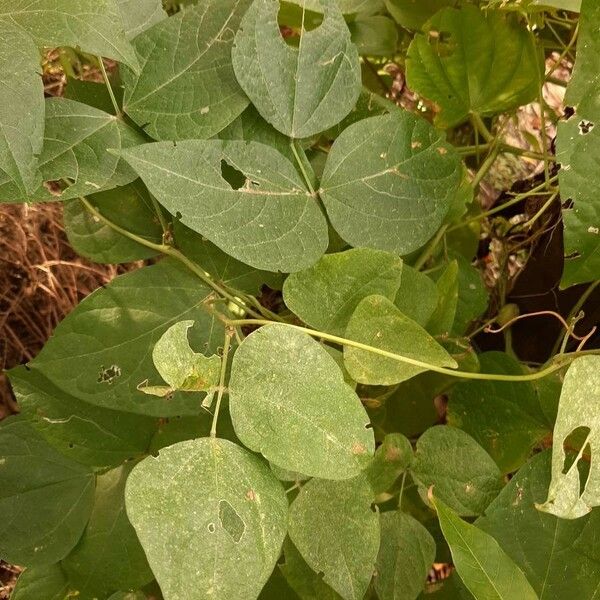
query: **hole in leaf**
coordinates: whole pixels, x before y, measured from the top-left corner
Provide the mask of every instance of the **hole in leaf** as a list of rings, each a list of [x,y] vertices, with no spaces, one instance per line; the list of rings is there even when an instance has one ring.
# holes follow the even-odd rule
[[[573,430],[567,437],[564,442],[565,449],[571,450],[566,453],[565,461],[563,467],[563,474],[566,474],[573,465],[578,451],[585,442],[590,431],[590,428],[586,426],[580,426]]]
[[[221,500],[219,503],[219,519],[222,527],[231,537],[237,544],[240,540],[245,530],[245,523],[231,504],[225,500]]]
[[[54,180],[46,181],[42,184],[47,190],[51,194],[56,197],[60,197],[66,189],[68,189],[73,183],[72,181],[64,179]]]
[[[102,365],[99,376],[97,380],[98,383],[106,383],[110,386],[114,381],[114,380],[121,376],[121,368],[117,365],[113,365],[107,368]]]
[[[575,113],[575,108],[571,106],[566,106],[564,109],[564,116],[565,120],[569,120]]]
[[[215,524],[211,522],[211,523],[208,524],[207,528],[209,532],[210,533],[214,533],[216,530]]]
[[[224,180],[229,184],[232,189],[237,190],[241,188],[245,185],[246,181],[246,176],[240,171],[228,163],[223,159],[221,162],[221,175]]]
[[[595,124],[591,121],[583,119],[579,122],[578,127],[580,135],[586,135],[591,132],[594,128]]]

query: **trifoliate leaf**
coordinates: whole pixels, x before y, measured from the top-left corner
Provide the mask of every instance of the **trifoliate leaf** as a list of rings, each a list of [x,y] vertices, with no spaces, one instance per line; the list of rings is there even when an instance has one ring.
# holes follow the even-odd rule
[[[127,513],[137,533],[166,600],[193,600],[210,597],[216,600],[254,600],[274,569],[286,533],[287,501],[283,488],[265,463],[226,439],[202,438],[173,445],[161,451],[157,457],[149,457],[135,467],[128,480],[126,490]]]
[[[4,190],[8,187],[16,189],[15,196],[22,197],[34,191],[42,181],[38,171],[37,158],[41,151],[43,142],[45,105],[43,97],[43,85],[39,72],[40,55],[37,49],[27,34],[11,24],[0,21],[0,187],[2,191],[0,202],[9,200]]]
[[[365,474],[376,496],[390,489],[399,476],[408,469],[413,459],[413,451],[409,440],[403,435],[399,433],[389,433],[383,440],[376,450],[374,458],[365,471]]]
[[[454,565],[463,582],[475,598],[486,598],[497,600],[539,600],[537,595],[521,570],[502,549],[493,537],[461,519],[444,503],[436,495],[431,499],[437,512],[443,534],[450,547]]]
[[[289,536],[310,567],[318,573],[324,573],[323,580],[346,600],[362,600],[372,576],[380,541],[378,514],[371,509],[372,490],[363,475],[347,481],[333,481],[313,479],[306,483],[290,507],[289,524]]]
[[[600,526],[600,509],[595,509],[587,515],[575,520],[560,519],[553,515],[536,510],[535,503],[542,502],[546,497],[551,477],[551,451],[545,451],[534,456],[511,480],[492,504],[486,509],[485,516],[476,521],[476,525],[495,538],[502,548],[523,571],[541,600],[551,600],[566,598],[576,598],[580,600],[596,600],[598,596],[598,582],[600,578],[600,547],[597,536]]]
[[[94,499],[94,475],[90,469],[73,461],[56,451],[29,425],[18,417],[13,417],[2,422],[0,426],[0,510],[3,517],[0,523],[0,555],[8,562],[29,567],[50,565],[63,559],[75,545],[80,537],[89,518]]]
[[[238,81],[261,115],[278,130],[292,138],[305,138],[321,132],[340,122],[353,109],[361,90],[361,75],[357,49],[351,42],[348,28],[334,0],[320,0],[324,10],[324,20],[317,29],[310,31],[302,30],[298,48],[290,47],[281,35],[277,21],[279,2],[275,0],[254,0],[241,22],[240,29],[236,35],[232,54],[233,64]]]
[[[360,383],[375,385],[393,385],[411,378],[420,373],[429,370],[427,365],[456,368],[458,363],[422,327],[401,313],[391,301],[381,295],[371,295],[361,301],[354,312],[347,326],[345,338],[387,352],[405,357],[409,361],[417,361],[422,364],[414,364],[385,356],[349,345],[344,346],[344,357],[346,368],[353,379]]]
[[[593,507],[600,506],[600,468],[597,456],[600,452],[600,356],[579,356],[571,364],[565,375],[553,437],[552,474],[547,500],[544,504],[538,505],[538,509],[564,519],[576,519],[590,512]],[[589,431],[580,453],[574,462],[566,468],[566,455],[564,444],[570,434],[579,427],[586,427]],[[592,455],[589,473],[585,482],[580,482],[581,476],[578,467],[581,455],[587,447]]]
[[[131,470],[131,464],[110,471],[98,477],[96,485],[94,507],[84,534],[75,548],[61,563],[69,579],[78,589],[83,597],[103,597],[121,589],[134,589],[151,582],[154,578],[135,532],[126,515],[124,492],[126,480]]]
[[[35,40],[38,45],[48,47],[69,46],[81,49],[86,52],[114,59],[127,64],[135,70],[140,67],[132,47],[127,41],[123,28],[123,21],[115,0],[76,0],[75,6],[72,0],[8,0],[0,3],[0,21],[13,23],[21,28]]]
[[[20,574],[15,587],[10,597],[13,600],[64,600],[75,591],[68,581],[64,572],[59,563],[50,565],[38,567],[28,568]]]
[[[133,43],[142,67],[138,75],[127,70],[123,72],[125,112],[155,140],[174,140],[195,138],[206,139],[221,131],[247,107],[249,101],[236,81],[231,62],[231,51],[234,34],[250,0],[206,0],[155,25],[135,38]]]
[[[208,140],[187,140],[174,145],[168,142],[148,144],[125,150],[122,154],[142,178],[151,192],[173,214],[180,213],[182,223],[205,236],[231,256],[256,268],[273,271],[292,272],[312,265],[326,250],[328,238],[326,221],[315,198],[308,191],[293,165],[275,150],[255,142]]]
[[[321,184],[321,196],[333,226],[345,241],[354,246],[371,247],[403,255],[409,253],[424,245],[441,225],[460,182],[461,173],[460,160],[455,151],[426,120],[403,111],[396,111],[392,114],[365,119],[348,127],[336,140],[328,157]]]
[[[152,357],[156,369],[168,386],[159,386],[152,384],[148,384],[147,380],[139,385],[138,389],[147,394],[163,397],[173,393],[177,390],[191,392],[203,391],[208,392],[213,391],[218,386],[221,367],[221,358],[216,355],[208,357],[201,353],[197,353],[191,348],[188,338],[188,330],[194,325],[194,321],[181,321],[171,326],[156,343],[152,352]]]
[[[243,443],[252,450],[262,453],[268,460],[285,469],[311,476],[332,479],[346,479],[358,474],[367,464],[374,451],[373,431],[367,428],[369,419],[356,393],[344,382],[343,375],[335,361],[320,344],[302,332],[282,324],[264,326],[247,337],[237,350],[233,360],[230,383],[230,410],[235,432]]]
[[[223,341],[224,327],[202,307],[202,303],[210,294],[210,290],[185,267],[171,260],[163,260],[159,264],[122,275],[89,296],[62,321],[39,355],[30,363],[31,367],[41,372],[58,388],[79,399],[107,408],[156,416],[184,415],[197,414],[201,409],[198,397],[178,392],[170,398],[159,398],[143,394],[136,387],[146,379],[154,381],[159,377],[152,360],[151,349],[165,331],[176,322],[187,319],[195,321],[190,338],[192,345],[208,354],[214,352]]]
[[[382,251],[360,248],[323,256],[315,265],[302,271],[291,274],[286,280],[283,287],[283,295],[286,305],[307,324],[319,330],[343,336],[349,320],[360,301],[371,294],[377,294],[393,299],[400,285],[403,265],[399,257]]]
[[[63,214],[64,227],[70,243],[78,253],[96,262],[110,264],[137,261],[157,256],[158,252],[119,233],[92,214],[78,198],[65,203]],[[88,201],[104,216],[117,225],[154,244],[162,243],[163,231],[153,208],[151,199],[147,190],[138,178],[130,184],[87,196]]]
[[[426,26],[426,32],[416,36],[408,49],[407,58],[407,81],[410,88],[439,105],[440,110],[435,119],[436,125],[446,128],[459,124],[472,113],[486,116],[500,113],[528,103],[537,97],[541,83],[540,76],[543,71],[543,65],[532,34],[524,24],[500,11],[484,11],[472,5],[465,5],[460,9],[446,8],[436,13]]]
[[[467,434],[459,429],[444,425],[428,428],[417,442],[415,457],[411,466],[411,473],[424,494],[430,486],[434,486],[436,498],[441,498],[459,515],[470,516],[482,514],[485,509],[499,493],[503,486],[501,473],[491,457]]]
[[[598,101],[600,87],[600,4],[593,0],[585,0],[582,4],[575,67],[565,95],[565,104],[574,108],[574,114],[565,121],[559,122],[557,136],[557,160],[561,165],[559,176],[561,198],[574,201],[563,212],[564,228],[565,260],[561,286],[565,287],[597,279],[600,268],[600,203],[596,191],[600,185],[600,178],[597,167],[600,157],[600,105]]]
[[[377,558],[375,578],[375,587],[379,600],[415,600],[424,589],[427,577],[435,558],[436,547],[434,539],[423,525],[410,515],[397,511],[389,511],[380,515],[381,537],[381,544]]]
[[[131,40],[144,31],[167,17],[167,15],[163,9],[162,0],[117,0],[120,13],[122,17],[126,38]]]
[[[89,466],[96,470],[103,470],[118,466],[127,460],[140,456],[147,451],[157,427],[157,419],[102,408],[80,400],[60,390],[37,370],[19,366],[9,372],[10,381],[22,415],[45,439],[53,447],[64,455],[75,461]]]
[[[405,264],[403,268],[401,283],[395,298],[394,303],[404,315],[410,318],[424,328],[435,310],[438,303],[438,290],[436,285],[431,278],[415,269]]]
[[[504,473],[512,472],[519,468],[527,459],[533,447],[550,433],[550,428],[531,384],[527,382],[504,382],[485,380],[472,380],[458,383],[451,391],[447,417],[449,424],[464,430],[478,442],[492,457]],[[482,372],[522,375],[523,371],[521,365],[508,355],[498,352],[489,352],[479,355]]]

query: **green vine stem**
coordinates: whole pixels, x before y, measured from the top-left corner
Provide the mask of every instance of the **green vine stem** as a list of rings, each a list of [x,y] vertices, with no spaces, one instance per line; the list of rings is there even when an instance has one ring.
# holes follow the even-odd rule
[[[214,438],[216,437],[216,432],[219,413],[222,400],[225,388],[225,380],[227,369],[228,359],[232,336],[234,335],[234,329],[226,327],[223,349],[219,383],[215,408],[211,425],[210,436]]]
[[[105,67],[102,56],[98,56],[97,58],[102,75],[106,86],[117,117],[120,117],[122,113],[117,101]]]

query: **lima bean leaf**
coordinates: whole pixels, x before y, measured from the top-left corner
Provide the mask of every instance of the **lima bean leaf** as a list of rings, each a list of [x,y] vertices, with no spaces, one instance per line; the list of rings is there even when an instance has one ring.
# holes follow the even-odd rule
[[[198,398],[178,391],[170,398],[159,398],[143,394],[136,387],[144,380],[154,380],[159,377],[152,360],[151,351],[157,340],[174,323],[187,319],[196,321],[189,338],[194,347],[208,353],[215,351],[223,339],[223,326],[205,311],[200,304],[210,295],[210,290],[183,266],[170,260],[163,260],[158,264],[122,275],[89,296],[72,311],[59,325],[39,355],[30,363],[31,367],[41,372],[59,389],[77,398],[105,408],[156,416],[167,416],[196,414],[201,410]]]
[[[460,182],[461,174],[460,160],[456,152],[428,122],[421,118],[404,111],[396,111],[392,114],[364,119],[346,128],[334,143],[325,166],[320,193],[333,227],[349,245],[375,248],[403,255],[416,250],[429,240],[443,222]]]
[[[186,140],[175,144],[167,142],[148,144],[125,150],[122,154],[135,170],[163,206],[173,214],[181,213],[181,222],[206,237],[234,258],[257,268],[272,271],[292,272],[309,266],[318,260],[327,247],[328,237],[326,221],[315,199],[306,188],[294,166],[273,148],[255,142],[210,140]]]
[[[119,9],[123,22],[126,38],[131,40],[144,31],[167,17],[167,15],[163,8],[161,0],[117,0]]]
[[[436,545],[434,540],[426,528],[418,521],[408,514],[398,511],[389,511],[380,515],[381,538],[381,544],[376,562],[375,589],[380,600],[415,600],[424,589],[428,574],[435,559]]]
[[[283,295],[286,306],[311,327],[338,335],[343,335],[352,314],[362,299],[372,294],[379,294],[393,300],[400,285],[403,266],[402,260],[397,256],[381,251],[364,248],[358,248],[337,253],[324,255],[316,264],[309,268],[292,274],[286,280],[283,287]]]
[[[403,314],[410,318],[423,327],[425,327],[436,308],[438,301],[438,290],[436,285],[431,278],[410,266],[405,264],[403,268],[401,283],[395,298],[394,303]]]
[[[382,442],[377,448],[373,460],[366,469],[365,474],[372,488],[375,495],[381,494],[389,490],[400,475],[408,469],[412,462],[413,458],[413,451],[410,441],[403,435],[399,433],[390,433],[385,436]]]
[[[349,14],[365,12],[370,13],[379,10],[382,6],[384,0],[336,0],[337,5],[343,14]],[[290,3],[299,5],[307,10],[310,10],[316,12],[323,12],[323,5],[322,0],[286,0]]]
[[[71,46],[92,54],[103,56],[128,64],[132,69],[138,69],[139,65],[134,50],[127,40],[123,28],[123,21],[115,0],[76,0],[75,5],[73,0],[3,0],[0,4],[0,21],[12,23],[21,28],[35,40],[38,46],[45,47]]]
[[[232,54],[234,70],[240,84],[263,118],[284,134],[293,138],[305,138],[321,132],[337,124],[353,109],[361,90],[361,77],[358,52],[350,38],[350,33],[342,15],[334,0],[320,0],[325,12],[323,22],[317,29],[308,32],[302,27],[299,48],[290,47],[281,35],[277,19],[280,3],[276,0],[254,0],[244,17],[235,38]]]
[[[0,556],[10,563],[31,567],[46,566],[57,562],[66,556],[79,540],[88,520],[93,506],[95,478],[90,469],[71,460],[52,448],[38,433],[18,416],[4,420],[0,426],[0,510],[3,516],[0,526]]]
[[[559,122],[557,134],[557,159],[561,166],[559,177],[561,198],[574,200],[572,206],[563,210],[565,254],[564,270],[561,282],[562,287],[595,280],[600,272],[600,203],[596,191],[600,185],[598,166],[600,159],[600,50],[600,4],[594,0],[584,0],[581,7],[577,56],[573,74],[566,91],[565,104],[574,108],[574,113],[568,120]]]
[[[449,6],[456,6],[459,0],[385,0],[385,4],[388,11],[392,16],[400,25],[409,29],[420,30],[431,17],[442,8]]]
[[[404,357],[409,361],[417,361],[424,364],[418,365],[384,356],[349,345],[344,346],[344,359],[346,368],[353,379],[360,383],[372,385],[393,385],[402,382],[428,370],[427,364],[439,367],[457,368],[457,362],[422,327],[401,313],[399,309],[388,299],[379,295],[372,295],[365,298],[359,303],[348,324],[345,335],[347,339]]]
[[[75,591],[68,581],[59,563],[40,567],[27,568],[23,571],[18,578],[17,583],[10,597],[13,600],[64,600],[74,593]]]
[[[491,457],[478,445],[476,441],[463,431],[446,425],[442,425],[428,428],[417,442],[415,457],[411,466],[411,472],[423,495],[433,485],[436,498],[440,498],[460,515],[469,516],[482,514],[485,509],[501,490],[503,485],[501,473]]]
[[[521,570],[504,551],[492,536],[459,518],[448,506],[436,496],[432,500],[437,512],[443,534],[450,547],[454,565],[463,582],[475,598],[483,600],[538,600],[538,596]]]
[[[448,336],[452,330],[455,319],[458,306],[459,288],[459,269],[457,260],[451,260],[447,265],[439,277],[436,282],[437,294],[437,304],[427,323],[427,330],[433,335],[441,335]]]
[[[62,566],[69,579],[78,589],[81,597],[105,597],[109,594],[122,589],[135,589],[151,582],[154,578],[134,530],[127,517],[125,510],[124,488],[133,464],[130,463],[97,477],[94,506],[88,524],[82,537],[71,553],[61,562]]]
[[[350,480],[336,481],[313,479],[306,483],[290,507],[289,522],[289,536],[309,566],[315,571],[324,574],[323,580],[346,600],[362,600],[371,580],[380,542],[379,515],[371,509],[372,490],[365,477],[361,475]]]
[[[207,139],[221,131],[247,107],[249,101],[236,81],[231,62],[231,51],[234,34],[250,0],[207,0],[162,21],[136,37],[133,43],[142,66],[138,74],[124,69],[124,111],[153,138],[158,140]]]
[[[274,324],[263,327],[249,335],[239,347],[233,359],[230,383],[230,411],[235,431],[241,441],[250,449],[261,453],[271,462],[284,469],[326,479],[347,479],[356,475],[367,465],[374,452],[374,439],[372,430],[367,428],[369,420],[357,394],[344,380],[342,372],[335,361],[323,347],[304,333],[286,325]]]
[[[348,24],[351,34],[351,38],[353,42],[357,47],[359,54],[369,56],[389,56],[395,54],[398,42],[398,29],[393,20],[386,16],[380,15],[358,15],[356,19]]]
[[[547,450],[534,456],[526,465],[522,467],[500,494],[485,511],[485,515],[476,521],[477,526],[495,538],[504,550],[523,571],[541,600],[553,600],[565,598],[576,598],[580,600],[596,600],[598,596],[598,583],[600,579],[600,545],[597,540],[600,526],[600,509],[594,509],[587,515],[575,520],[562,519],[536,509],[535,504],[543,501],[546,497],[551,478],[551,451]]]
[[[127,460],[140,456],[147,451],[158,424],[156,419],[103,408],[78,399],[60,390],[37,370],[20,366],[8,372],[13,391],[19,403],[20,413],[46,440],[53,447],[64,455],[95,470],[103,470],[118,466]]]
[[[126,488],[127,514],[137,533],[166,600],[193,600],[210,597],[219,600],[254,600],[274,569],[286,532],[288,503],[283,488],[265,463],[245,450],[229,441],[215,438],[203,438],[175,444],[160,451],[158,457],[149,457],[136,466],[129,477]]]
[[[510,110],[528,103],[537,97],[543,65],[532,34],[525,25],[502,12],[492,10],[484,11],[475,6],[466,5],[459,9],[446,8],[436,13],[426,25],[426,32],[416,35],[407,52],[407,81],[410,88],[438,104],[440,110],[435,119],[436,125],[446,128],[457,125],[468,118],[469,114],[492,115]]]
[[[16,189],[15,196],[24,196],[34,191],[42,181],[37,166],[37,158],[41,151],[43,143],[45,104],[43,97],[43,83],[38,73],[40,60],[39,52],[28,35],[15,26],[0,21],[0,187],[4,189],[7,185]],[[1,202],[8,200],[3,190]]]
[[[577,519],[590,512],[593,507],[600,506],[600,449],[600,356],[591,355],[578,357],[570,364],[564,379],[553,436],[552,475],[546,502],[538,506],[539,509],[564,519]],[[564,445],[569,435],[579,427],[586,427],[589,431],[587,438],[583,445],[582,453],[588,446],[592,456],[586,481],[582,482],[578,466],[582,456],[578,456],[565,472],[566,453]]]

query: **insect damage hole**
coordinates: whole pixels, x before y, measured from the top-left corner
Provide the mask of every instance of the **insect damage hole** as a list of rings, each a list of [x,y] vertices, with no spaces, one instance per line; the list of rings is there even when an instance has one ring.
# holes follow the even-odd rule
[[[235,543],[238,543],[241,539],[245,530],[245,524],[233,506],[227,500],[221,500],[219,503],[219,518],[222,528],[228,533]]]
[[[225,159],[222,159],[220,164],[221,168],[221,175],[224,180],[228,183],[233,190],[238,190],[243,187],[246,183],[247,178],[243,173],[233,166],[228,163]]]
[[[106,383],[110,386],[114,381],[114,380],[121,376],[121,368],[117,365],[113,365],[107,368],[102,365],[99,376],[97,380],[98,383]]]

